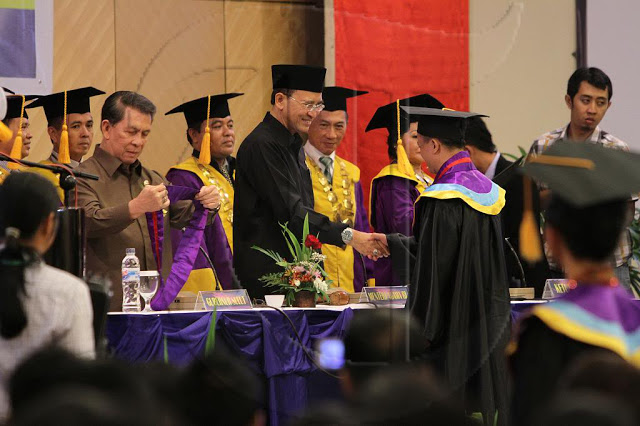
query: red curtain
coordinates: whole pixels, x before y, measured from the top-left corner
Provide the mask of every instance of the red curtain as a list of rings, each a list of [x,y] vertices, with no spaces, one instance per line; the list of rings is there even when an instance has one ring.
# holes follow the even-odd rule
[[[387,132],[383,129],[375,130],[365,134],[364,130],[378,106],[402,98],[423,93],[432,94],[448,107],[459,110],[468,110],[469,97],[468,0],[370,0],[366,1],[348,0],[334,0],[335,48],[336,85],[370,91],[369,94],[350,100],[348,105],[350,122],[346,136],[338,150],[338,154],[358,165],[361,170],[361,179],[368,209],[369,189],[371,180],[388,161],[386,140]]]

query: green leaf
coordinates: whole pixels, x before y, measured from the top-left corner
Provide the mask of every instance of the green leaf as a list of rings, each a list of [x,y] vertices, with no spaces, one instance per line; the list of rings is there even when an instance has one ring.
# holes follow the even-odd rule
[[[304,242],[309,234],[309,217],[308,212],[305,216],[304,222],[303,225],[303,230],[302,241]]]
[[[169,364],[168,346],[167,339],[167,335],[163,336],[163,356],[164,362],[165,364]]]
[[[204,353],[205,357],[213,353],[215,346],[216,329],[217,319],[217,304],[213,310],[209,326],[209,329],[207,334],[207,338],[205,344],[205,349]]]

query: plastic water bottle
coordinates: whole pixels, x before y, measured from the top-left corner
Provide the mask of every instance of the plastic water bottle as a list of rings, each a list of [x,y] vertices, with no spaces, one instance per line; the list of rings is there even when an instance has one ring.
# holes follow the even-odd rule
[[[140,312],[140,264],[139,260],[135,254],[135,248],[126,248],[126,255],[123,259],[122,264],[122,277],[123,295],[122,312]]]

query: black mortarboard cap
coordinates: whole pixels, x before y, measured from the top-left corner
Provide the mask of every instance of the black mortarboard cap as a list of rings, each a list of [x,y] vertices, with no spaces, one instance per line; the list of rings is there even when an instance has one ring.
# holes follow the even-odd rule
[[[390,135],[394,135],[394,139],[397,139],[397,135],[398,123],[396,102],[395,101],[378,108],[369,122],[365,131],[367,132],[371,130],[382,128],[386,128]],[[434,97],[428,94],[422,94],[406,98],[400,100],[400,106],[410,106],[434,108],[444,108],[444,105]],[[400,114],[400,134],[407,132],[411,121],[418,121],[401,109]]]
[[[177,106],[164,114],[167,115],[178,113],[183,113],[185,117],[188,126],[195,125],[204,121],[207,119],[207,111],[208,97],[206,96],[201,98],[189,101]],[[243,95],[243,93],[227,93],[227,94],[210,95],[210,111],[209,118],[224,118],[230,115],[228,100]]]
[[[325,111],[336,111],[340,110],[345,111],[347,110],[347,99],[369,93],[366,91],[362,91],[336,86],[327,87],[323,90],[322,95]]]
[[[538,181],[542,182],[549,186],[554,196],[558,196],[576,208],[582,208],[618,200],[626,200],[640,191],[640,155],[616,149],[608,148],[591,143],[585,142],[558,141],[548,148],[544,153],[532,158],[524,165],[522,172]]]
[[[4,87],[2,89],[6,92],[7,104],[7,111],[5,119],[19,118],[21,114],[22,102],[22,96],[16,94],[11,90]],[[38,95],[25,95],[25,102],[35,99],[39,97]],[[23,117],[29,119],[26,109],[23,114]]]
[[[90,112],[90,97],[106,93],[93,87],[85,87],[67,91],[67,114],[77,113],[82,114]],[[64,104],[65,92],[61,92],[39,97],[36,101],[29,104],[27,108],[43,107],[48,121],[50,122],[59,117],[64,117]]]
[[[272,77],[273,89],[283,89],[302,90],[311,92],[322,93],[324,86],[324,82],[326,71],[325,67],[321,67],[302,65],[295,65],[279,64],[277,65],[272,65]]]
[[[472,117],[488,117],[480,113],[456,111],[447,109],[426,108],[410,106],[412,107],[402,107],[403,110],[412,116],[418,116],[418,133],[426,137],[439,138],[444,138],[459,141],[464,139],[466,127],[466,119]]]

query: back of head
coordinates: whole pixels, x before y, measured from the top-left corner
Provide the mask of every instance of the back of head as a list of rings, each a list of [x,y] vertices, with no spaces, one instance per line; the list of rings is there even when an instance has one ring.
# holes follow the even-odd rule
[[[590,392],[572,392],[558,394],[553,401],[545,410],[541,410],[537,415],[537,421],[532,424],[543,426],[630,426],[638,424],[630,410],[625,406],[605,396]]]
[[[113,125],[115,125],[124,119],[126,108],[128,107],[150,116],[152,122],[156,112],[156,106],[146,97],[136,92],[128,91],[117,91],[112,94],[106,99],[101,112],[101,121],[108,120]]]
[[[358,313],[351,322],[344,338],[345,350],[345,368],[348,372],[356,390],[362,386],[373,374],[382,368],[392,364],[404,364],[415,360],[426,351],[426,341],[421,334],[418,326],[408,313],[391,309],[377,309]]]
[[[636,417],[640,422],[640,370],[616,354],[606,351],[594,351],[577,358],[559,381],[559,389],[569,391],[581,391],[596,392],[622,403],[635,410]]]
[[[491,153],[496,152],[496,147],[492,139],[492,136],[485,123],[481,117],[476,116],[467,119],[467,124],[465,136],[465,141],[466,145],[470,145],[484,152]]]
[[[32,238],[40,227],[59,206],[59,199],[56,191],[52,184],[42,176],[32,173],[11,173],[0,187],[0,233],[5,239],[5,246],[0,252],[0,275],[3,279],[0,285],[0,334],[5,338],[12,338],[19,335],[28,322],[19,296],[24,294],[24,272],[25,268],[37,261],[38,257],[34,250],[22,246],[19,240]]]
[[[457,405],[448,400],[448,394],[428,369],[405,365],[383,371],[375,375],[368,383],[359,398],[359,417],[362,424],[375,425],[389,425],[394,424],[411,425],[453,426],[466,424],[464,410]]]
[[[630,212],[629,210],[628,201],[615,201],[577,208],[560,197],[553,195],[546,213],[547,224],[553,227],[562,237],[569,251],[578,259],[602,262],[612,255],[620,239],[624,227],[628,221]]]
[[[567,94],[572,100],[578,92],[581,84],[584,81],[597,88],[603,90],[608,89],[608,97],[610,101],[612,97],[612,83],[609,77],[601,69],[594,67],[588,68],[580,68],[575,71],[568,80],[567,89]]]
[[[201,360],[197,360],[185,371],[179,387],[181,398],[178,404],[181,409],[181,414],[190,425],[209,425],[212,421],[211,413],[215,413],[215,419],[216,423],[227,425],[246,425],[251,424],[258,414],[262,405],[261,390],[258,380],[248,366],[236,359],[219,351],[217,351]],[[207,407],[207,410],[199,409],[194,407]]]

